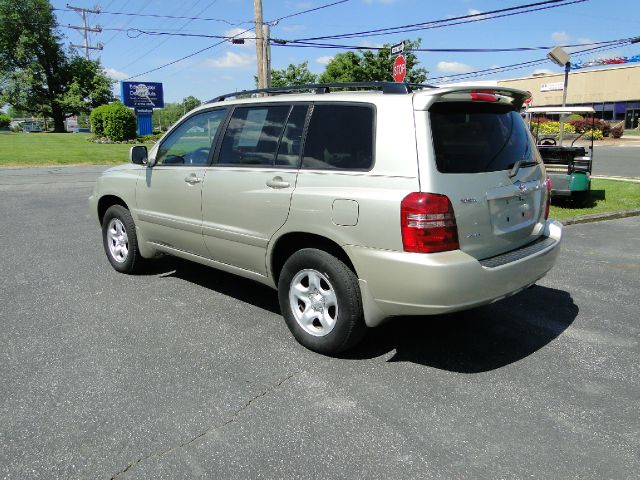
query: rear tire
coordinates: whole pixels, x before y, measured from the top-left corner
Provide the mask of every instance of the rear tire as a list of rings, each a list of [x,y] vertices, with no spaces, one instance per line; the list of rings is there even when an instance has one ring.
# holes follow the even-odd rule
[[[278,291],[281,310],[288,327],[298,342],[311,350],[325,354],[337,354],[355,346],[366,332],[363,313],[361,296],[357,276],[344,262],[324,251],[307,247],[296,252],[284,264],[278,283]]]
[[[102,225],[103,246],[108,259],[115,270],[122,273],[131,274],[140,272],[143,266],[144,260],[140,254],[138,247],[135,224],[129,210],[120,205],[112,205],[106,212],[103,218]]]

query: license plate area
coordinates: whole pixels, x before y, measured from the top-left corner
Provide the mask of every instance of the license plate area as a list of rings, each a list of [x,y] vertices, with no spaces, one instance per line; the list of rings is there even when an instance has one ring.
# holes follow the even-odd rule
[[[496,234],[511,232],[534,224],[534,215],[535,211],[533,199],[531,194],[522,194],[516,196],[494,199],[489,201],[489,205],[493,229]]]

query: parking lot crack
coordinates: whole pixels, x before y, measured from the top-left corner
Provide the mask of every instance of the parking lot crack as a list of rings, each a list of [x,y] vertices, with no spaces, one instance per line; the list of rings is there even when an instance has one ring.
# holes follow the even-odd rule
[[[177,450],[187,447],[206,436],[225,427],[230,424],[237,422],[244,412],[248,410],[254,402],[266,396],[271,392],[276,390],[292,378],[301,372],[294,372],[282,378],[276,382],[268,386],[248,400],[239,408],[226,420],[222,423],[212,426],[188,440],[179,444],[163,450],[150,453],[150,454],[142,456],[131,462],[123,469],[111,477],[111,480],[117,479],[141,463],[151,458],[158,458],[171,453]]]

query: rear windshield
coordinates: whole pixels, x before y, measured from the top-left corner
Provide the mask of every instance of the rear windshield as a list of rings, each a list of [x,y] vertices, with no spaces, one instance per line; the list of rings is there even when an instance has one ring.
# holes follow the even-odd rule
[[[511,169],[516,161],[522,160],[523,164],[535,162],[532,145],[527,129],[520,115],[509,106],[474,102],[440,102],[433,105],[429,111],[437,166],[438,170],[443,173],[473,173],[499,171]]]

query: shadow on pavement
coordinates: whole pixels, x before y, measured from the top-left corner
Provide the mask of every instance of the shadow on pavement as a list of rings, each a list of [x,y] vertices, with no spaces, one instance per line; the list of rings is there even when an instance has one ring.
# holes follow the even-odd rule
[[[346,360],[370,359],[394,352],[388,362],[409,362],[460,373],[477,373],[493,370],[521,360],[547,345],[566,330],[576,318],[579,310],[568,292],[550,288],[537,286],[507,299],[493,304],[467,311],[444,315],[417,317],[398,317],[380,327],[371,330],[359,346],[340,356]],[[178,258],[166,257],[152,263],[147,274],[178,278],[279,315],[280,311],[276,291],[256,282]]]
[[[369,335],[357,349],[349,353],[345,358],[360,359],[376,357],[395,350],[389,362],[409,362],[460,373],[477,373],[493,370],[521,360],[547,345],[566,330],[576,318],[579,310],[569,293],[551,288],[537,286],[515,296],[497,303],[467,311],[445,315],[417,317],[400,317],[379,328],[371,330]]]
[[[202,265],[175,257],[166,256],[150,262],[149,266],[145,272],[146,275],[157,275],[161,277],[172,277],[181,279],[233,298],[279,315],[280,311],[277,294],[275,290],[257,282]]]

